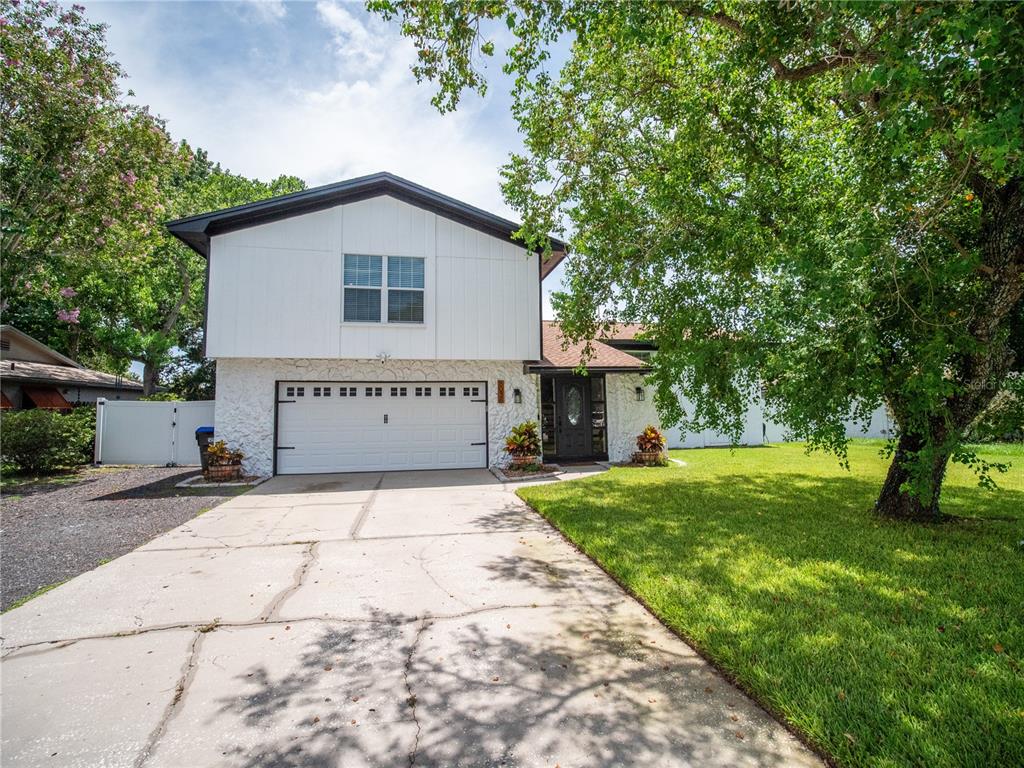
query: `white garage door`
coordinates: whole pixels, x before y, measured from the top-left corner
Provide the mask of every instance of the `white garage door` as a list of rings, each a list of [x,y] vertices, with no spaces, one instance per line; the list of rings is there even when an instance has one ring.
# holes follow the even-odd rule
[[[486,383],[482,382],[280,382],[278,394],[277,435],[277,472],[281,474],[487,467]]]

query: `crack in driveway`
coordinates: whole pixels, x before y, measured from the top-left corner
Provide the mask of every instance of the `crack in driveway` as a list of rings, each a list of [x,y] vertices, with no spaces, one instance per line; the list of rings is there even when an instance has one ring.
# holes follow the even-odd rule
[[[317,559],[319,542],[309,543],[303,553],[303,561],[294,574],[293,583],[273,597],[259,617],[261,621],[266,622],[276,615],[285,601],[289,598],[302,586],[309,571]]]
[[[146,763],[153,753],[159,741],[165,732],[169,723],[179,708],[180,703],[184,698],[190,683],[194,679],[198,666],[198,657],[205,634],[214,628],[211,626],[198,628],[189,649],[188,654],[172,698],[154,729],[147,740],[146,744],[133,763],[133,768],[140,768]]]
[[[403,671],[403,682],[408,695],[406,701],[411,711],[416,730],[412,747],[410,751],[408,764],[409,768],[413,768],[417,759],[422,731],[422,726],[419,719],[417,709],[418,702],[410,681],[410,675],[415,654],[423,634],[430,625],[429,617],[423,617],[420,621],[420,625],[410,646],[407,654]]]
[[[315,622],[330,623],[400,625],[418,622],[427,619],[434,623],[464,618],[495,611],[554,608],[592,607],[588,605],[578,606],[561,602],[551,603],[530,603],[516,604],[512,603],[481,607],[453,613],[431,614],[423,616],[393,617],[362,616],[356,617],[325,614],[277,619],[238,621],[223,621],[219,619],[185,622],[73,637],[42,640],[9,647],[3,655],[4,660],[15,655],[19,658],[53,652],[84,641],[126,638],[149,634],[176,630],[213,631],[220,629],[238,629]]]

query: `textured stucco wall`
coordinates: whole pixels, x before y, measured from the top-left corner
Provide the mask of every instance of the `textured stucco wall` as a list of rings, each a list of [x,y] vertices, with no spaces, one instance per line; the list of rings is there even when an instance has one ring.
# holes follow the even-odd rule
[[[390,360],[384,364],[373,360],[274,359],[226,358],[217,360],[217,386],[215,420],[216,436],[245,451],[244,469],[248,474],[269,475],[272,469],[274,418],[274,382],[278,380],[353,381],[488,381],[488,414],[489,460],[492,465],[504,463],[504,438],[512,426],[526,420],[538,418],[536,375],[524,374],[521,361],[464,361]],[[506,403],[497,403],[497,379],[505,380]],[[521,389],[523,402],[517,405],[513,401],[514,388]]]
[[[608,440],[609,461],[616,462],[629,461],[636,450],[636,437],[648,424],[659,425],[659,418],[653,399],[653,388],[644,386],[644,374],[607,374],[606,379],[606,392],[609,425]],[[637,385],[644,388],[645,397],[643,401],[637,401],[635,391]]]

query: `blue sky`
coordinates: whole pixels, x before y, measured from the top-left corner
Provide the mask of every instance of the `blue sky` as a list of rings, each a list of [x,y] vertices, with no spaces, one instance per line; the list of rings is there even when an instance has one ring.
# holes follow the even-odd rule
[[[434,84],[417,84],[409,69],[414,57],[413,45],[398,34],[397,27],[367,13],[360,2],[252,0],[245,2],[85,2],[89,18],[108,24],[108,45],[128,75],[125,86],[166,121],[172,136],[208,150],[211,158],[235,172],[266,179],[285,173],[299,176],[313,186],[384,169],[503,216],[517,218],[501,198],[498,170],[511,152],[522,148],[510,110],[509,81],[496,62],[489,64],[490,86],[486,98],[468,93],[457,112],[441,116],[430,103]],[[545,317],[551,317],[548,294],[561,280],[561,268],[545,281]]]

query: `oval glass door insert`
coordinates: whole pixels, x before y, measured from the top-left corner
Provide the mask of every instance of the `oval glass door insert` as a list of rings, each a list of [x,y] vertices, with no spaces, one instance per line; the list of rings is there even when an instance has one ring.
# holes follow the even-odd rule
[[[566,394],[566,416],[571,426],[575,426],[579,424],[582,414],[582,398],[580,390],[578,386],[571,386]]]

